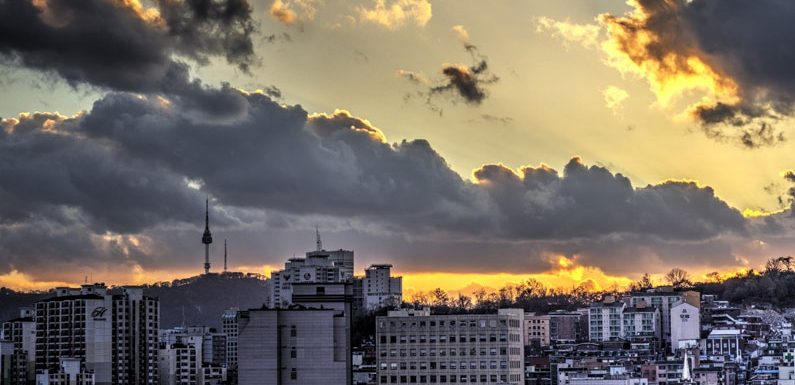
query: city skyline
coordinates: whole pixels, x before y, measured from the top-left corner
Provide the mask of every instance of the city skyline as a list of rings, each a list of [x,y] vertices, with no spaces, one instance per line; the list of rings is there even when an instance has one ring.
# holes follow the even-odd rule
[[[222,1],[202,6],[189,2],[90,0],[81,8],[66,0],[8,0],[0,5],[0,24],[6,38],[0,45],[0,229],[0,285],[25,290],[80,284],[86,276],[112,284],[152,283],[199,275],[207,256],[210,271],[222,272],[228,239],[229,270],[270,274],[292,255],[312,251],[318,229],[326,249],[355,250],[357,275],[370,264],[389,263],[402,278],[405,296],[439,287],[452,292],[494,289],[531,278],[551,287],[570,288],[590,282],[595,290],[625,286],[649,272],[658,282],[671,267],[681,267],[699,281],[713,271],[725,275],[763,267],[768,258],[792,254],[794,243],[792,133],[791,71],[780,66],[787,61],[787,16],[795,16],[795,7],[765,0],[752,15],[740,4],[707,0],[665,1],[661,8],[639,1],[502,2],[485,5],[473,2],[413,0],[388,1],[258,0]],[[216,241],[200,242],[206,214]],[[785,32],[777,35],[755,33],[761,25]]]

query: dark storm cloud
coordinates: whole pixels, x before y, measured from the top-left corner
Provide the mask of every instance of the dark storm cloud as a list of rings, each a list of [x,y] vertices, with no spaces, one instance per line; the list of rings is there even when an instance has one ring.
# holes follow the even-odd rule
[[[795,104],[795,73],[791,68],[795,60],[795,50],[791,50],[791,41],[795,34],[795,25],[791,22],[795,15],[795,2],[776,0],[745,1],[741,0],[664,0],[636,0],[631,3],[637,12],[625,16],[601,15],[600,20],[608,27],[612,40],[628,59],[654,73],[656,79],[664,79],[672,76],[697,74],[702,68],[691,65],[691,59],[698,58],[712,71],[718,87],[735,89],[733,97],[699,104],[691,112],[701,123],[710,137],[738,139],[742,145],[751,148],[779,143],[785,139],[778,124],[782,118],[792,117]]]
[[[5,0],[0,3],[0,54],[6,62],[58,76],[73,86],[86,85],[115,90],[149,93],[162,93],[185,99],[196,95],[198,91],[207,91],[210,95],[204,98],[218,102],[222,100],[212,96],[217,91],[209,90],[197,80],[190,81],[189,66],[178,57],[188,58],[204,64],[213,56],[224,56],[228,62],[246,71],[255,59],[251,39],[254,29],[249,2],[245,0],[158,0],[154,9],[143,8],[134,1],[99,0],[43,0],[35,3],[29,0]],[[193,100],[194,105],[202,102]]]
[[[8,239],[20,239],[14,245],[28,245],[6,250],[9,260],[21,262],[41,244],[41,255],[52,255],[46,250],[76,228],[89,232],[98,255],[120,236],[158,233],[171,227],[195,231],[205,193],[214,200],[216,223],[242,228],[266,213],[295,217],[317,216],[364,224],[392,236],[407,236],[430,244],[477,239],[495,244],[509,242],[540,242],[538,246],[562,251],[557,245],[579,239],[596,240],[621,234],[639,234],[664,242],[693,242],[745,231],[745,219],[706,188],[683,182],[669,182],[634,189],[627,178],[601,167],[585,165],[575,157],[561,173],[546,166],[524,168],[517,173],[500,165],[486,165],[475,172],[475,183],[462,179],[424,139],[390,144],[371,122],[339,109],[332,114],[309,114],[299,106],[281,106],[262,93],[245,93],[228,87],[217,91],[234,94],[242,112],[234,122],[197,119],[193,110],[155,96],[145,97],[124,93],[111,93],[96,102],[89,112],[70,118],[42,112],[4,120],[0,143],[0,220]],[[123,244],[121,255],[139,255],[138,259],[152,258],[158,247],[147,250],[130,241]],[[35,225],[49,227],[50,232],[7,233]],[[461,258],[462,266],[480,266],[480,258]],[[22,238],[39,234],[27,244]]]

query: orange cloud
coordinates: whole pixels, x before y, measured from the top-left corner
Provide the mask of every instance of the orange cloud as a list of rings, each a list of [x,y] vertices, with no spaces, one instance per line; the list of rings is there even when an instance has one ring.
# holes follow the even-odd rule
[[[64,286],[75,286],[75,284],[73,283],[61,281],[39,281],[27,274],[14,269],[8,273],[0,275],[0,287],[4,287],[24,291],[45,291],[55,287]]]
[[[270,10],[270,15],[275,19],[283,24],[290,25],[302,21],[306,21],[313,20],[317,11],[315,5],[314,0],[289,0],[285,1],[281,0],[275,0],[272,4]]]

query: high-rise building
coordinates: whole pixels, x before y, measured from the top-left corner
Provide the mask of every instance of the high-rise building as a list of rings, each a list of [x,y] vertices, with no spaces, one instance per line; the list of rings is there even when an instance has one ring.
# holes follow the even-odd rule
[[[365,275],[362,281],[362,293],[364,304],[363,308],[369,311],[376,310],[388,306],[400,306],[402,299],[402,277],[391,277],[392,264],[374,264],[365,269]]]
[[[376,317],[377,384],[425,384],[448,383],[504,384],[524,384],[524,363],[523,324],[524,311],[520,309],[500,309],[497,314],[459,315],[433,315],[427,308],[422,310],[406,310],[390,311],[387,316]]]
[[[224,311],[222,318],[222,331],[226,338],[226,359],[229,377],[236,380],[236,375],[238,363],[238,328],[241,315],[242,316],[247,316],[247,311],[241,311],[235,307]]]
[[[112,296],[113,302],[112,314],[113,320],[113,347],[112,351],[114,368],[113,373],[113,381],[114,385],[158,384],[157,366],[158,348],[158,339],[160,312],[158,299],[145,296],[141,287],[123,287],[120,293]]]
[[[237,366],[238,385],[258,384],[352,384],[351,320],[352,287],[350,283],[296,283],[293,288],[293,305],[288,308],[261,308],[239,313]]]
[[[329,254],[325,252],[315,253],[309,252],[306,258],[292,258],[287,261],[283,270],[272,272],[270,279],[266,282],[267,300],[266,305],[273,308],[278,307],[286,307],[293,303],[293,285],[303,283],[338,283],[347,281],[346,276],[342,268],[331,260]]]
[[[36,303],[36,370],[49,373],[52,378],[67,369],[71,373],[75,373],[75,360],[80,362],[79,368],[93,374],[93,380],[98,384],[157,384],[157,349],[159,322],[159,300],[144,296],[141,288],[130,287],[122,288],[119,294],[111,295],[104,284],[84,285],[80,289],[68,288],[56,288],[52,297]]]
[[[33,316],[35,311],[31,308],[21,308],[19,317],[8,321],[4,322],[0,331],[0,341],[11,343],[4,353],[8,355],[10,360],[7,366],[4,368],[8,370],[8,382],[0,381],[0,384],[18,385],[31,384],[35,381],[35,356],[36,326]]]
[[[62,361],[67,360],[68,368],[74,369],[73,360],[79,360],[84,368],[93,373],[97,385],[111,385],[113,372],[112,347],[113,326],[112,299],[104,285],[83,285],[80,289],[66,288],[55,288],[53,297],[36,302],[36,372],[55,374],[62,371]]]

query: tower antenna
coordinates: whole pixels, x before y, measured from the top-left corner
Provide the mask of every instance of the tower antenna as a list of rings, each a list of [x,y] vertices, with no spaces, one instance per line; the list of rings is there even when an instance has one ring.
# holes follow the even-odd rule
[[[227,241],[228,240],[224,239],[224,268],[223,270],[225,274],[227,271]]]
[[[207,197],[206,201],[205,224],[205,228],[202,239],[202,242],[205,246],[205,257],[204,270],[205,274],[209,274],[211,265],[209,259],[209,246],[212,242],[212,238],[209,227],[209,200]]]
[[[320,235],[318,226],[316,224],[316,250],[319,251],[323,250],[322,245],[321,237]]]

